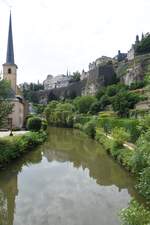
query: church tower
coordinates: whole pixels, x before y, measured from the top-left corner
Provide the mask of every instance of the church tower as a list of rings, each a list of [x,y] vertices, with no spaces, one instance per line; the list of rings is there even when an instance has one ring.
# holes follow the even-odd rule
[[[12,28],[11,11],[10,14],[9,25],[8,36],[7,51],[6,62],[7,63],[3,64],[3,78],[6,80],[10,81],[11,87],[14,92],[15,96],[16,95],[17,89],[17,65],[15,63],[14,56],[13,39]]]

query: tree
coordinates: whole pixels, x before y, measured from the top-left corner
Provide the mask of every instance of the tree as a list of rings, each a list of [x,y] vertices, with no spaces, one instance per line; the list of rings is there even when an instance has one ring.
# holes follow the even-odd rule
[[[71,82],[75,82],[80,81],[80,79],[81,75],[79,71],[75,71],[77,72],[73,72],[73,76],[72,77]]]
[[[7,99],[7,98],[11,97],[12,93],[12,91],[11,91],[9,82],[4,80],[0,80],[0,127],[2,127],[5,122],[6,121],[8,116],[12,111],[13,105],[11,104],[10,103]]]
[[[149,53],[150,53],[150,34],[148,33],[147,33],[136,47],[136,53],[140,54]]]
[[[44,88],[43,84],[37,83],[39,84],[33,83],[29,83],[31,84],[25,83],[23,83],[22,86],[22,90],[24,98],[29,101],[34,103],[38,103],[39,102],[39,98],[38,97],[37,92],[44,89]]]
[[[80,113],[88,113],[92,104],[95,102],[96,102],[96,98],[93,96],[81,96],[83,97],[78,97],[74,100],[74,104],[76,108],[79,112]]]
[[[139,100],[140,99],[138,95],[134,93],[130,93],[129,91],[120,91],[113,99],[112,104],[113,110],[116,112],[118,112],[118,115],[122,117],[124,116],[128,116],[129,112],[129,109],[133,109],[135,105]]]

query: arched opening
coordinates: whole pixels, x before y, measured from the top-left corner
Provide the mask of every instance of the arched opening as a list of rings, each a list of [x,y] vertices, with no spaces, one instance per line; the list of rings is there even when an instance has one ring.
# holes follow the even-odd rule
[[[8,74],[11,74],[11,68],[8,69]]]

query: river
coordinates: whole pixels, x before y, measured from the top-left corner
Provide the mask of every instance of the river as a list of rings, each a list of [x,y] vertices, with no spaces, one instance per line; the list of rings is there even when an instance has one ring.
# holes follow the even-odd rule
[[[0,172],[0,225],[120,225],[118,214],[121,209],[127,206],[132,197],[141,200],[134,188],[135,180],[123,169],[107,155],[102,146],[79,131],[70,129],[50,128],[48,141],[33,151],[26,154],[20,159],[16,160]]]

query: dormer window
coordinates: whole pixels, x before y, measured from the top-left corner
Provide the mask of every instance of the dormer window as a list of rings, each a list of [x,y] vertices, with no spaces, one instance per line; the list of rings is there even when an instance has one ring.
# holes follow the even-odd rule
[[[8,69],[8,74],[11,74],[11,68]]]

